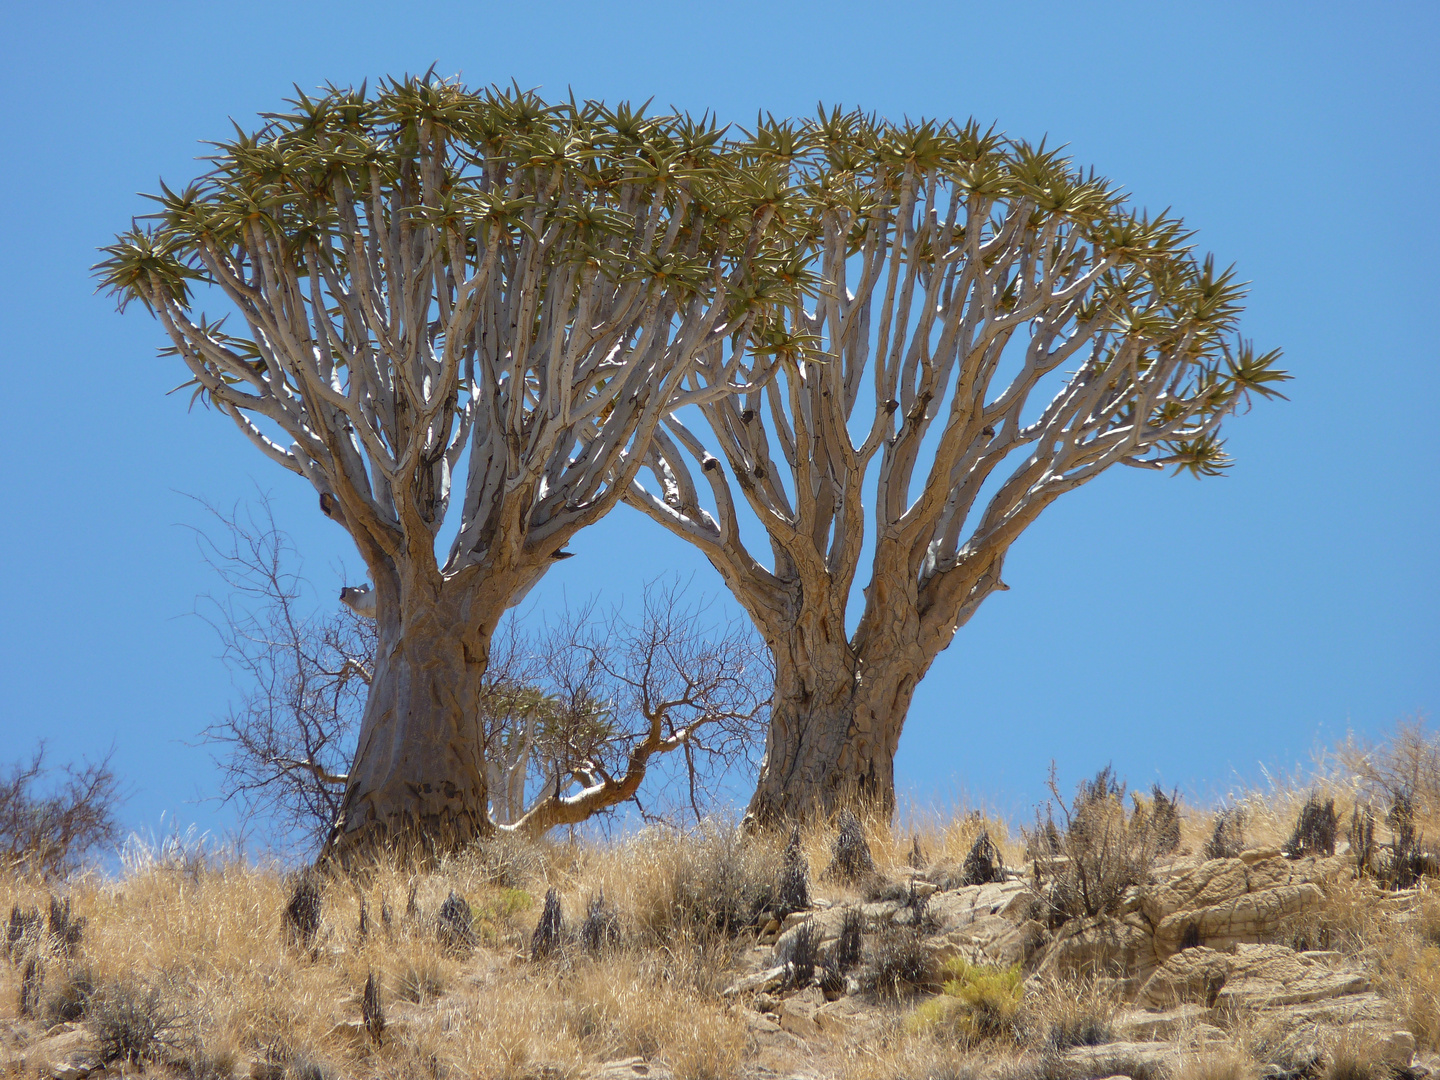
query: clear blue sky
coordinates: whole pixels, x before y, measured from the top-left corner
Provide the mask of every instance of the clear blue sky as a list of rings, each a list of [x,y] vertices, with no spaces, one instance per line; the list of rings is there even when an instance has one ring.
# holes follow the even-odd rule
[[[992,598],[938,661],[917,695],[898,758],[901,787],[923,801],[965,793],[1023,817],[1055,758],[1066,784],[1110,761],[1134,785],[1159,780],[1203,800],[1235,782],[1291,765],[1348,728],[1376,733],[1401,716],[1440,709],[1440,582],[1435,565],[1440,508],[1437,162],[1440,9],[1432,3],[718,3],[406,3],[89,4],[60,2],[9,7],[0,41],[3,215],[0,566],[0,763],[49,738],[58,758],[116,750],[115,763],[132,790],[126,825],[154,830],[162,816],[219,830],[229,818],[195,799],[214,793],[215,773],[195,734],[224,709],[231,688],[209,629],[185,613],[214,582],[183,525],[200,519],[187,494],[226,504],[269,489],[315,580],[328,592],[343,561],[357,578],[359,561],[300,480],[263,461],[224,420],[164,393],[184,379],[176,361],[155,358],[162,332],[139,308],[120,318],[87,276],[95,249],[146,205],[133,193],[194,176],[201,142],[278,105],[291,89],[424,69],[609,100],[646,98],[744,123],[759,109],[790,115],[833,101],[891,115],[975,116],[1021,138],[1048,136],[1129,189],[1138,205],[1181,212],[1207,247],[1253,282],[1245,330],[1261,348],[1286,348],[1291,402],[1261,405],[1231,424],[1232,475],[1201,482],[1122,469],[1063,499],[1018,543],[1005,567],[1012,592]],[[575,553],[537,591],[541,611],[562,595],[630,595],[661,565],[694,573],[697,587],[720,590],[719,577],[686,547],[624,508],[571,545]]]

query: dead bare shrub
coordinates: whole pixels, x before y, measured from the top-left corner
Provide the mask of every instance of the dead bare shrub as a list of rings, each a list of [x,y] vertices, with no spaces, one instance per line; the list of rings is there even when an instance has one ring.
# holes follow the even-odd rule
[[[919,934],[913,928],[890,928],[876,937],[865,965],[858,976],[860,989],[881,999],[897,1000],[936,989],[939,984],[939,970],[930,951]]]
[[[87,1022],[97,1038],[101,1059],[107,1062],[119,1061],[136,1065],[144,1065],[156,1062],[180,1049],[185,1016],[161,985],[130,979],[106,983],[93,994],[88,1010]]]
[[[1155,814],[1137,810],[1127,815],[1124,799],[1125,785],[1116,779],[1108,765],[1091,780],[1079,782],[1074,799],[1068,806],[1059,793],[1053,764],[1049,781],[1052,798],[1037,815],[1035,833],[1028,838],[1035,855],[1033,890],[1049,911],[1052,927],[1073,918],[1094,916],[1115,911],[1129,888],[1147,883],[1161,844],[1167,839],[1166,830],[1157,827]],[[1058,805],[1064,820],[1064,829],[1056,827],[1052,809]]]
[[[1377,744],[1350,736],[1332,755],[1343,770],[1359,780],[1364,793],[1382,803],[1390,803],[1403,791],[1414,803],[1415,811],[1422,821],[1440,816],[1440,734],[1430,733],[1423,717],[1398,721],[1389,737]]]
[[[98,847],[115,843],[120,835],[115,813],[122,800],[119,782],[110,767],[110,754],[97,763],[67,764],[57,772],[45,764],[46,749],[42,741],[28,760],[14,763],[0,779],[0,870],[48,878],[63,877],[76,869],[84,858]]]
[[[735,827],[719,826],[698,830],[665,847],[661,887],[640,918],[653,937],[664,940],[704,937],[731,939],[758,927],[762,914],[773,911],[782,856],[764,836],[748,837]]]

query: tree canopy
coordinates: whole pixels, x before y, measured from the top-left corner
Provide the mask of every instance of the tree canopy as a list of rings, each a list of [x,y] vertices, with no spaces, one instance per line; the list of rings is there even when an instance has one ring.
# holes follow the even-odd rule
[[[555,107],[519,90],[469,91],[455,83],[426,78],[389,81],[378,91],[332,88],[314,98],[298,92],[291,111],[217,146],[210,171],[178,191],[162,185],[157,214],[118,237],[97,269],[122,304],[138,299],[163,322],[202,399],[227,414],[270,459],[312,480],[363,546],[418,556],[442,525],[460,458],[471,450],[460,528],[443,568],[450,575],[485,560],[496,544],[550,553],[605,503],[601,493],[625,480],[640,463],[627,452],[666,407],[707,396],[680,390],[687,355],[728,340],[742,346],[768,305],[793,295],[798,270],[765,226],[786,194],[781,169],[746,157],[707,119],[645,116],[643,110],[572,101]],[[244,331],[195,311],[197,298],[228,300]],[[722,363],[735,378],[748,352],[739,346]]]

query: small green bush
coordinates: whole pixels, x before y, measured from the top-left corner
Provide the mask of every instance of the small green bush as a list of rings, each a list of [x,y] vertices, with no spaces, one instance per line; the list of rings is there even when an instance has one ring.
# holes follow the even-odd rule
[[[1004,968],[972,965],[961,958],[952,958],[941,969],[947,977],[940,996],[920,1006],[912,1013],[907,1025],[913,1031],[927,1031],[939,1037],[969,1046],[996,1039],[1014,1039],[1022,995],[1020,965]]]

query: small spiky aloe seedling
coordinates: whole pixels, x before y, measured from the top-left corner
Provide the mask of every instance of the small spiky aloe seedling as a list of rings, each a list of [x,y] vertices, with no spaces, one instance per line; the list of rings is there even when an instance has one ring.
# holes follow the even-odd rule
[[[469,903],[452,889],[437,915],[437,932],[440,943],[447,951],[455,954],[468,955],[477,943],[473,923],[473,916]]]
[[[982,829],[966,856],[962,866],[961,881],[963,885],[977,885],[1003,881],[1005,877],[1003,859],[999,850],[990,837],[988,830]]]
[[[552,886],[546,894],[541,917],[532,935],[531,946],[531,957],[536,961],[556,952],[562,941],[563,925],[561,906],[557,889]]]
[[[282,920],[287,934],[294,943],[304,950],[312,948],[320,927],[322,912],[322,897],[320,887],[313,874],[303,872],[296,880],[283,913]]]
[[[874,872],[874,861],[860,821],[851,809],[845,807],[838,816],[838,830],[832,845],[832,860],[824,875],[828,878],[849,882],[856,882]]]
[[[372,970],[368,975],[363,991],[361,1004],[362,1020],[367,1032],[378,1046],[381,1041],[386,1024],[386,1020],[381,1000],[379,981]]]

